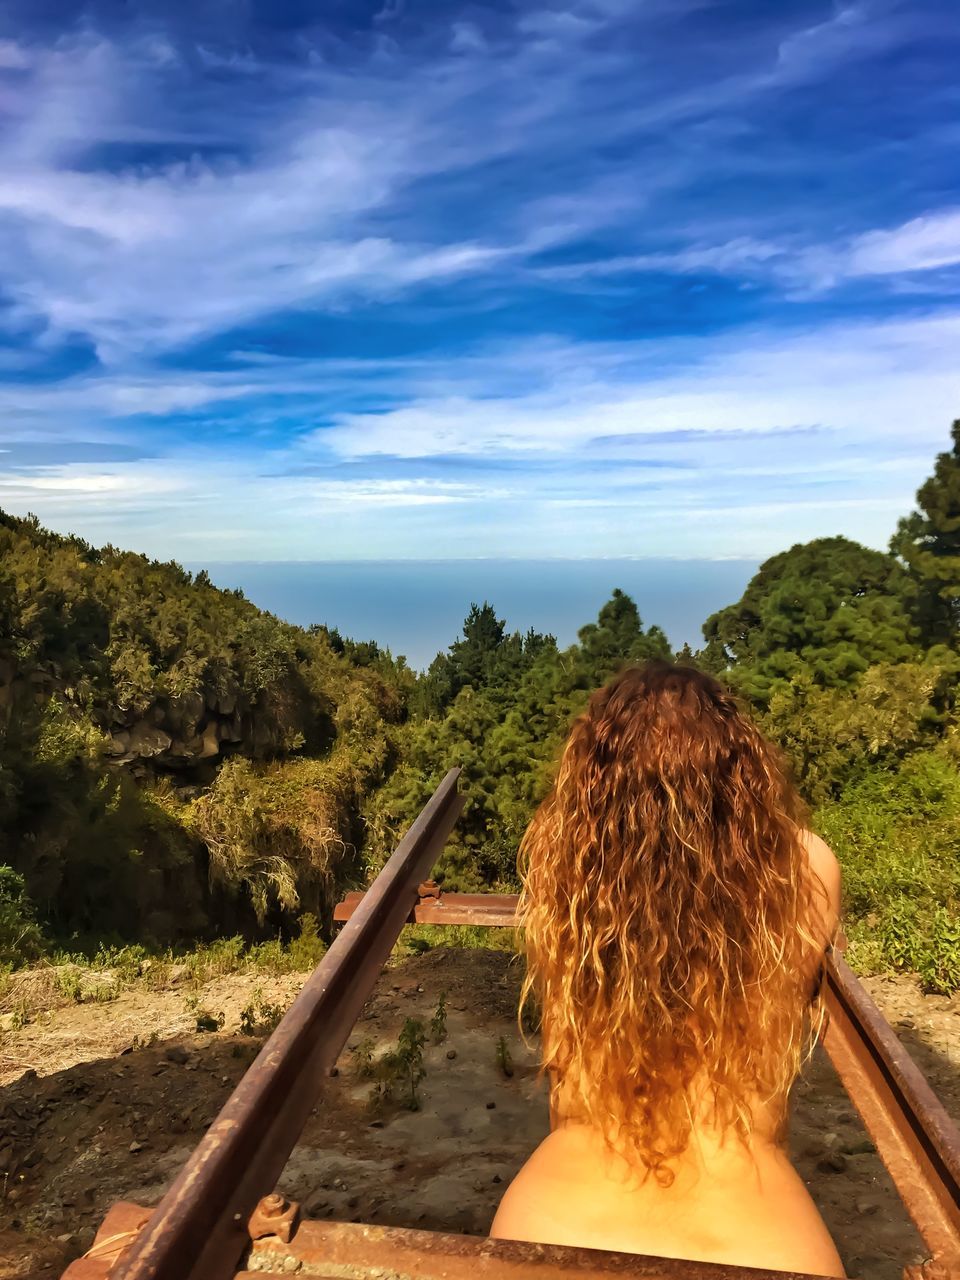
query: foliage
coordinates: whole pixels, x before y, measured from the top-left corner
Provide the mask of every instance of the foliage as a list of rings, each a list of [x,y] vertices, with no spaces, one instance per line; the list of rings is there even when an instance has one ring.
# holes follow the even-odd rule
[[[435,1044],[441,1044],[447,1037],[446,1016],[446,992],[441,992],[436,1009],[432,1017],[430,1025],[431,1040]]]
[[[270,1034],[278,1025],[284,1014],[284,1007],[280,1004],[266,1001],[261,988],[256,987],[251,1000],[239,1013],[239,1027],[241,1034],[252,1036],[264,1036]]]
[[[878,765],[893,769],[912,752],[936,739],[953,723],[960,659],[943,648],[925,654],[923,661],[869,666],[848,688],[823,688],[805,671],[775,689],[760,718],[763,729],[786,750],[807,799],[815,803],[839,792],[847,783]]]
[[[423,1051],[426,1041],[426,1029],[421,1021],[407,1017],[400,1032],[396,1048],[387,1052],[374,1065],[374,1074],[377,1081],[371,1095],[371,1102],[374,1107],[378,1107],[394,1098],[397,1090],[403,1090],[402,1103],[411,1111],[419,1110],[420,1102],[417,1090],[426,1073],[423,1063]]]
[[[23,878],[8,866],[0,866],[0,966],[22,963],[26,960],[36,959],[44,950],[44,938],[36,923],[34,908],[26,894]]]
[[[892,552],[901,557],[917,584],[916,615],[925,642],[929,644],[945,643],[955,645],[960,637],[960,418],[952,424],[952,448],[938,455],[933,474],[921,487],[917,494],[917,510],[900,522],[891,544]]]
[[[434,872],[446,888],[470,890],[492,887],[507,891],[517,887],[515,853],[531,814],[548,789],[558,753],[572,718],[583,708],[590,691],[624,662],[670,654],[666,639],[657,627],[644,630],[634,601],[618,590],[593,623],[580,632],[582,643],[560,653],[552,636],[508,634],[489,606],[473,606],[464,624],[464,638],[435,660],[424,678],[427,691],[420,714],[414,715],[398,737],[400,762],[386,785],[366,808],[368,867],[377,870],[453,762],[461,767],[461,786],[466,798],[464,813]]]
[[[767,560],[752,579],[740,601],[710,616],[704,624],[705,656],[712,669],[722,670],[750,700],[765,706],[776,690],[800,675],[820,687],[849,688],[870,666],[919,658],[916,629],[911,617],[912,584],[894,558],[838,536],[800,544]]]
[[[373,641],[353,642],[329,626],[293,627],[180,567],[62,536],[0,512],[0,935],[0,964],[17,965],[62,943],[99,965],[96,982],[62,957],[55,969],[62,999],[108,999],[127,983],[162,986],[181,970],[196,988],[211,975],[241,970],[284,972],[314,968],[323,954],[331,904],[343,889],[375,874],[451,765],[460,765],[465,811],[433,874],[447,889],[514,889],[519,839],[550,783],[567,729],[593,690],[622,664],[671,654],[662,630],[644,626],[636,602],[618,589],[565,650],[549,634],[510,632],[489,601],[471,604],[460,636],[419,676]],[[861,967],[913,968],[936,990],[957,988],[957,780],[960,775],[960,613],[960,421],[886,554],[837,536],[795,546],[765,561],[739,600],[706,619],[703,650],[676,655],[723,675],[787,754],[818,824],[844,861],[853,957]],[[404,930],[398,952],[436,944],[513,946],[513,932],[417,926]]]
[[[199,996],[195,994],[188,997],[186,1001],[186,1011],[194,1020],[197,1033],[216,1032],[222,1029],[225,1023],[225,1013],[221,1011],[215,1015],[200,1003]]]
[[[256,929],[255,913],[295,909],[301,898],[316,912],[337,856],[351,858],[359,808],[391,764],[393,726],[403,718],[412,673],[383,650],[338,641],[319,627],[306,632],[259,610],[238,592],[217,590],[206,575],[49,532],[33,517],[20,519],[0,513],[0,857],[22,875],[43,927],[59,939],[111,935],[162,942],[191,938],[224,924]],[[282,839],[273,865],[261,867],[257,831],[243,828],[242,809],[263,801]],[[189,802],[215,782],[222,761],[240,768],[225,778],[208,812]],[[313,778],[322,789],[295,824],[283,821],[295,791],[306,798]],[[203,842],[207,825],[214,834],[211,848]],[[215,888],[206,885],[209,859]],[[283,772],[283,763],[306,767]]]
[[[846,787],[836,799],[824,803],[816,813],[816,828],[836,852],[843,868],[845,922],[850,939],[852,959],[866,969],[886,967],[918,971],[930,990],[951,991],[960,986],[960,773],[942,751],[926,750],[908,757],[896,771],[876,767]]]
[[[240,756],[224,764],[211,787],[191,803],[186,820],[209,850],[211,878],[216,882],[245,886],[249,893],[258,919],[263,921],[272,900],[291,912],[307,900],[315,914],[330,894],[336,867],[350,855],[350,803],[354,793],[349,759],[341,755],[321,761],[299,760],[259,766]]]
[[[375,1073],[375,1062],[374,1057],[375,1043],[370,1037],[364,1037],[350,1047],[352,1069],[362,1079],[371,1079]]]

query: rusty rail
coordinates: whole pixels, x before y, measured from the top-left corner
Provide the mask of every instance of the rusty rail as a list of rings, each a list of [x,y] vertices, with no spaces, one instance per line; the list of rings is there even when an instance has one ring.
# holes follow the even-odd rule
[[[828,1020],[823,1043],[847,1092],[858,1111],[919,1232],[943,1276],[960,1276],[960,1134],[920,1071],[867,992],[839,954],[832,951],[827,956],[825,995]]]
[[[440,893],[434,881],[428,881],[420,886],[419,899],[407,918],[407,923],[428,924],[447,924],[513,927],[516,923],[516,895]],[[338,922],[349,920],[365,895],[362,891],[351,891],[334,908],[334,920]]]
[[[273,1188],[320,1093],[324,1077],[334,1063],[417,897],[417,886],[434,863],[458,817],[464,801],[457,791],[458,768],[448,773],[391,858],[234,1091],[127,1254],[110,1274],[118,1280],[225,1280],[233,1275],[248,1240],[247,1223],[259,1200]]]
[[[839,953],[831,949],[827,956],[824,995],[827,1017],[824,1047],[886,1166],[908,1211],[942,1275],[960,1275],[960,1134],[920,1071],[881,1014],[879,1009]],[[420,886],[420,899],[410,916],[411,921],[454,924],[516,924],[517,895],[438,894],[431,882]],[[350,893],[338,906],[336,919],[348,919],[364,895]]]
[[[363,1224],[298,1222],[298,1206],[270,1193],[404,922],[514,926],[517,895],[442,894],[433,881],[424,881],[463,806],[456,787],[459,770],[451,770],[367,893],[349,893],[334,913],[345,926],[155,1211],[118,1203],[105,1217],[93,1249],[64,1273],[75,1280],[239,1280],[242,1256],[249,1247],[251,1267],[267,1277],[303,1267],[315,1275],[383,1276],[385,1270],[446,1280],[602,1280],[611,1275],[647,1280],[816,1280],[796,1274],[602,1251],[477,1238]],[[908,1271],[904,1280],[960,1280],[960,1134],[869,996],[839,955],[828,954],[824,993],[829,1018],[824,1045],[934,1259]]]

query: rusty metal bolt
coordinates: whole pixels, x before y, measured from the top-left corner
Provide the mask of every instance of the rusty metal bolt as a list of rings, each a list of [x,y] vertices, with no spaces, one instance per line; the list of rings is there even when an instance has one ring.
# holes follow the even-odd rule
[[[285,1243],[289,1243],[299,1218],[299,1205],[278,1193],[273,1193],[262,1198],[254,1210],[248,1222],[248,1229],[251,1240],[257,1240],[265,1236],[275,1236]]]
[[[258,1208],[264,1216],[269,1218],[278,1217],[282,1215],[287,1206],[287,1201],[283,1196],[277,1193],[271,1193],[261,1199]]]

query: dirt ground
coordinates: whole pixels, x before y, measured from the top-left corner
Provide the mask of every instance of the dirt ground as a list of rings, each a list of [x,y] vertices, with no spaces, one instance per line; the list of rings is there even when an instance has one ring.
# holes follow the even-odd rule
[[[519,968],[505,952],[436,949],[386,969],[281,1179],[280,1190],[301,1202],[305,1215],[486,1234],[504,1187],[547,1130],[546,1094],[536,1081],[535,1053],[523,1045],[515,1023]],[[258,986],[265,1001],[289,1001],[301,979],[231,976],[205,986],[200,996],[203,1007],[226,1016],[223,1031],[197,1035],[184,991],[129,990],[112,1003],[74,1005],[54,1010],[3,1036],[0,1086],[0,1278],[52,1280],[89,1242],[107,1207],[120,1198],[151,1204],[159,1198],[256,1053],[261,1041],[238,1033],[239,1014]],[[819,1055],[797,1088],[791,1144],[795,1161],[835,1237],[850,1277],[899,1280],[904,1264],[922,1258],[921,1244],[854,1110],[826,1060]],[[960,1114],[960,1000],[923,996],[910,979],[869,979],[867,986],[955,1118]],[[389,1105],[378,1115],[369,1109],[370,1081],[362,1078],[350,1047],[367,1040],[377,1052],[393,1046],[405,1017],[430,1021],[442,992],[447,996],[447,1038],[426,1048],[420,1111]],[[506,1041],[513,1075],[505,1075],[496,1057],[500,1036]]]

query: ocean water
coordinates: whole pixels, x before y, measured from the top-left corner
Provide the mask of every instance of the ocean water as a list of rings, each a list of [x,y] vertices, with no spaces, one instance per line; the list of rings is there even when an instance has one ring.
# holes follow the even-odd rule
[[[476,559],[435,561],[276,562],[218,562],[186,566],[196,571],[204,566],[218,587],[241,588],[250,601],[282,618],[304,626],[321,622],[356,640],[374,640],[421,670],[458,636],[471,603],[488,601],[506,621],[508,631],[533,629],[555,635],[561,647],[574,641],[579,628],[592,620],[617,586],[636,599],[644,624],[661,625],[675,647],[701,644],[701,623],[715,610],[737,600],[757,567],[756,561],[626,559],[533,561]]]

